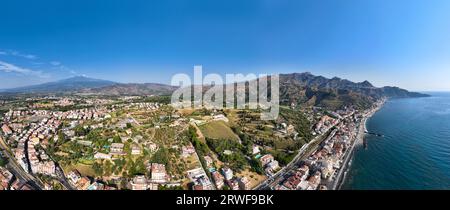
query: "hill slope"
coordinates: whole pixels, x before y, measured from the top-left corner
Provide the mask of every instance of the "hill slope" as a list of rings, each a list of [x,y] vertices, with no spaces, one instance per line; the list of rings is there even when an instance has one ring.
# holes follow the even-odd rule
[[[99,95],[108,95],[112,96],[129,95],[168,95],[178,88],[173,86],[163,84],[151,83],[138,84],[134,83],[129,84],[116,84],[108,86],[96,88],[92,88],[86,89],[80,91],[81,93],[85,93]]]
[[[336,77],[330,79],[320,76],[315,76],[307,72],[305,73],[281,74],[280,77],[280,99],[282,104],[296,104],[316,106],[322,106],[330,108],[336,108],[348,105],[356,105],[362,107],[367,107],[374,101],[383,97],[393,98],[404,97],[424,97],[429,95],[412,92],[396,87],[386,87],[378,88],[373,86],[370,82],[366,81],[358,83]]]

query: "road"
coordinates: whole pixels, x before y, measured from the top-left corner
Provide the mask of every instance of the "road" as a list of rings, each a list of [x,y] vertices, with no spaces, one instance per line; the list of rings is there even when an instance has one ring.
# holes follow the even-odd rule
[[[328,135],[329,130],[338,124],[341,121],[337,121],[334,125],[330,126],[330,128],[323,134],[316,137],[311,141],[307,144],[306,144],[299,150],[298,154],[294,157],[292,161],[271,177],[270,177],[260,184],[253,189],[255,190],[259,190],[272,189],[275,185],[279,183],[284,179],[286,175],[295,169],[301,161],[304,158],[310,155],[311,154],[305,153],[309,151],[311,153],[316,150],[319,145],[322,141],[331,137],[335,134],[337,130],[334,130]],[[328,138],[324,138],[326,134]]]
[[[33,176],[23,170],[23,169],[16,161],[15,157],[13,157],[9,148],[3,140],[3,136],[0,136],[0,144],[1,148],[5,151],[4,154],[8,159],[8,163],[6,167],[10,172],[14,174],[15,177],[26,182],[38,190],[44,189],[43,188],[43,184]]]
[[[56,167],[56,172],[58,181],[66,188],[64,189],[71,190],[76,190],[76,188],[71,185],[68,181],[64,173],[64,172],[58,164]]]
[[[347,173],[347,170],[351,163],[350,161],[355,149],[356,145],[358,145],[358,142],[362,142],[366,132],[367,132],[366,125],[367,120],[376,112],[382,107],[385,101],[384,100],[380,103],[376,105],[378,106],[363,115],[363,119],[361,121],[358,126],[358,132],[353,143],[351,148],[350,149],[346,154],[341,168],[340,168],[335,180],[332,184],[331,189],[336,190],[340,188],[343,181],[344,180]]]
[[[346,173],[346,169],[348,168],[350,159],[353,155],[354,150],[356,145],[357,145],[358,141],[362,140],[363,137],[364,139],[364,130],[365,126],[364,126],[366,118],[359,124],[358,129],[358,133],[356,136],[354,141],[353,142],[349,152],[346,153],[344,159],[343,157],[343,162],[341,167],[336,177],[332,183],[331,188],[333,190],[337,190],[339,187]]]

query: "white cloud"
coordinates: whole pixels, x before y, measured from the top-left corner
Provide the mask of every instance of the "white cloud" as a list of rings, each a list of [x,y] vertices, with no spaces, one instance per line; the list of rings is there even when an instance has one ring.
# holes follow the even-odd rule
[[[61,64],[61,62],[57,61],[51,61],[50,64],[54,66],[60,66]]]
[[[42,65],[45,63],[41,62],[32,62],[33,65],[39,65],[37,66]]]
[[[36,59],[37,57],[36,55],[28,54],[23,54],[17,51],[11,51],[11,53],[10,51],[11,55],[25,58],[30,59]]]
[[[23,75],[35,76],[39,77],[44,78],[48,77],[48,75],[44,75],[41,71],[36,71],[29,69],[20,67],[6,62],[0,61],[0,71],[2,71],[8,73],[17,73]]]
[[[32,60],[39,58],[35,55],[31,54],[24,54],[18,51],[12,50],[9,50],[5,51],[0,51],[0,55],[9,55],[13,56],[20,57]]]

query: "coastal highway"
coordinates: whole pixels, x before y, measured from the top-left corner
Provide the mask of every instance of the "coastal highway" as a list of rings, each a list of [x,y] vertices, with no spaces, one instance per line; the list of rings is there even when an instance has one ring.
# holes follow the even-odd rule
[[[342,166],[339,170],[337,175],[333,182],[331,184],[331,188],[328,188],[334,190],[338,190],[342,182],[342,181],[345,177],[349,163],[350,160],[353,155],[354,150],[359,141],[362,141],[362,138],[364,138],[365,124],[367,117],[364,117],[364,118],[358,126],[358,132],[353,143],[351,148],[350,151],[345,154],[344,160]]]
[[[8,163],[6,167],[9,171],[14,174],[15,177],[26,182],[38,190],[44,189],[42,183],[34,177],[23,170],[21,166],[17,163],[15,158],[11,155],[9,148],[3,140],[3,138],[0,134],[0,146],[4,151],[3,155],[4,154],[8,159]]]
[[[342,121],[337,121],[324,135],[318,136],[299,150],[299,152],[296,156],[287,166],[283,168],[273,176],[267,179],[259,185],[253,189],[256,190],[263,190],[272,189],[278,184],[285,179],[289,172],[295,170],[303,159],[306,158],[316,150],[322,141],[333,137],[338,130],[339,129],[335,129],[329,132],[329,130],[339,124]],[[345,169],[349,162],[351,158],[353,150],[358,141],[364,137],[365,127],[366,120],[376,112],[382,105],[385,101],[381,101],[375,108],[364,114],[363,118],[358,126],[358,132],[355,138],[356,138],[349,152],[345,155],[343,163],[343,167],[339,171],[335,179],[331,181],[328,185],[329,189],[338,189],[341,182],[344,178],[346,169]],[[344,118],[346,118],[354,115],[349,115]],[[326,138],[323,137],[326,136]]]
[[[376,104],[376,107],[370,110],[366,113],[364,114],[362,119],[358,126],[358,132],[353,143],[351,148],[350,148],[349,152],[346,153],[344,159],[343,160],[342,166],[339,170],[337,175],[333,182],[331,184],[331,189],[336,190],[340,188],[343,181],[344,180],[347,173],[347,170],[350,165],[349,163],[354,152],[356,145],[358,145],[358,142],[362,142],[366,132],[367,131],[366,126],[367,120],[381,108],[384,104],[386,100],[382,100]]]
[[[311,141],[303,146],[298,153],[289,164],[284,167],[276,173],[271,177],[270,177],[254,188],[254,190],[264,190],[271,189],[283,180],[287,174],[296,169],[301,161],[311,153],[316,150],[320,143],[325,139],[331,138],[338,131],[335,129],[328,135],[330,129],[336,126],[340,121],[338,121],[334,124],[323,134],[316,137]]]

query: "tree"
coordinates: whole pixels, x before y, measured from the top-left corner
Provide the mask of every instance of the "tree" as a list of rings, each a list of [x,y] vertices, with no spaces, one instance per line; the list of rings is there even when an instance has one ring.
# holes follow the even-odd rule
[[[146,167],[145,167],[143,158],[138,158],[135,162],[131,161],[130,163],[131,165],[131,169],[130,167],[129,173],[132,175],[145,174],[146,170]]]
[[[62,130],[58,131],[58,142],[55,142],[61,144],[65,142],[66,141],[66,137],[62,131],[60,131]]]
[[[100,131],[98,130],[93,130],[89,132],[86,136],[86,140],[91,141],[95,141],[100,140]]]
[[[76,135],[79,136],[84,136],[88,133],[87,129],[83,129],[85,128],[81,125],[79,125],[75,127],[74,130]]]
[[[291,162],[295,155],[296,154],[287,154],[283,152],[279,152],[271,151],[272,154],[277,161],[282,165],[286,165],[290,162]]]
[[[253,171],[259,174],[264,174],[264,170],[260,161],[254,157],[252,157],[251,161],[250,159],[250,164],[252,171]]]
[[[121,143],[122,141],[120,137],[120,136],[117,135],[113,137],[113,143]]]
[[[169,161],[169,155],[168,150],[164,147],[161,147],[152,157],[150,162],[163,164],[167,165]]]
[[[97,162],[94,162],[94,163],[92,167],[96,176],[102,176],[103,174],[103,170],[102,165]]]
[[[0,166],[3,167],[8,163],[7,159],[4,158],[0,156]]]

